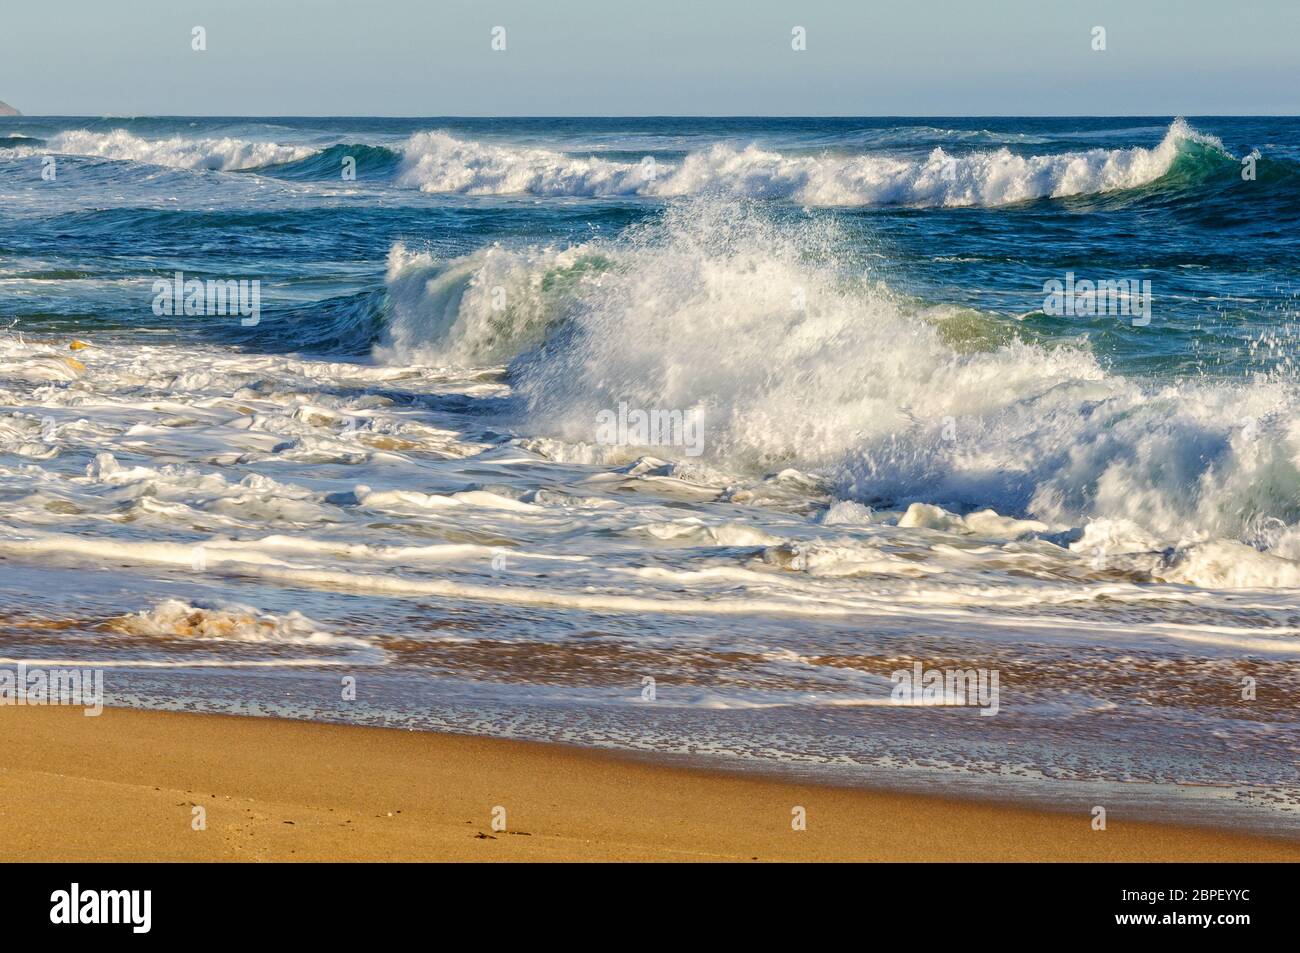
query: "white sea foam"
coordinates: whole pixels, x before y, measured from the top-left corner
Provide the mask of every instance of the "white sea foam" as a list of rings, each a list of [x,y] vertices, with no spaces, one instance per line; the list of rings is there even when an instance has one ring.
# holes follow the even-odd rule
[[[390,318],[387,340],[378,353],[383,360],[487,364],[508,360],[526,346],[540,342],[551,324],[562,317],[564,308],[581,288],[599,280],[601,260],[596,252],[580,246],[562,249],[538,248],[515,251],[492,246],[460,259],[448,261],[398,243],[389,250],[386,280]]]
[[[647,536],[660,541],[678,544],[732,547],[754,547],[778,544],[780,540],[756,527],[737,522],[716,523],[710,524],[696,517],[688,517],[673,521],[636,526],[627,531],[633,534]]]
[[[1185,144],[1198,143],[1222,150],[1219,140],[1198,133],[1179,118],[1157,146],[1022,156],[1006,148],[949,155],[937,147],[923,160],[878,154],[848,155],[787,155],[751,144],[744,148],[722,143],[688,155],[680,162],[635,163],[569,155],[551,150],[460,140],[444,132],[420,133],[406,143],[398,182],[430,192],[474,195],[623,196],[671,197],[717,193],[749,198],[786,199],[808,205],[837,206],[888,204],[955,206],[995,206],[1044,197],[1060,197],[1134,188],[1154,181],[1167,173]]]
[[[364,641],[334,635],[322,630],[316,623],[296,611],[280,616],[261,612],[246,606],[239,605],[200,607],[175,599],[168,599],[149,609],[109,620],[105,625],[112,631],[128,635],[202,640],[325,645],[345,644],[366,646]]]
[[[290,333],[244,350],[219,347],[202,334],[129,334],[84,326],[95,347],[71,352],[57,322],[0,334],[0,624],[13,661],[44,656],[112,667],[118,704],[225,704],[306,717],[363,717],[428,727],[529,733],[579,742],[861,764],[872,747],[894,763],[981,755],[991,741],[984,726],[965,745],[961,718],[894,708],[885,683],[898,655],[1002,669],[1016,690],[994,741],[1069,735],[1080,747],[1049,763],[1172,775],[1166,753],[1184,751],[1201,781],[1242,780],[1240,750],[1254,753],[1249,783],[1281,780],[1293,752],[1275,701],[1300,657],[1297,395],[1287,378],[1151,383],[1118,377],[1080,345],[1055,349],[997,341],[1039,339],[1034,323],[920,302],[890,290],[914,277],[864,272],[863,222],[850,216],[845,235],[789,201],[997,202],[1027,192],[1138,181],[1159,169],[1160,156],[1084,152],[1077,172],[984,152],[937,163],[942,183],[925,192],[922,155],[894,185],[852,179],[872,162],[726,146],[659,168],[652,183],[622,164],[494,155],[483,187],[570,192],[676,187],[683,195],[635,214],[644,224],[610,234],[601,208],[584,244],[481,248],[465,258],[440,258],[410,230],[388,259],[388,336],[378,360],[307,360],[275,351],[311,343]],[[704,454],[598,443],[594,413],[619,405],[704,410]],[[274,194],[262,177],[182,174],[102,162],[98,172],[118,182]],[[642,672],[657,680],[664,716],[645,728]],[[1237,704],[1235,682],[1245,655],[1263,705]],[[1156,743],[1109,760],[1117,724],[1131,743],[1146,725]],[[356,706],[338,706],[340,679],[366,665]],[[756,732],[752,716],[694,717],[696,708],[767,709]],[[109,190],[105,199],[154,208],[166,195]],[[200,677],[223,667],[272,670],[276,678]],[[465,169],[421,167],[468,191]],[[11,272],[54,275],[55,264],[14,261]],[[487,205],[527,218],[531,200]],[[583,203],[541,203],[566,221]],[[413,206],[480,205],[406,195]],[[377,292],[357,297],[369,330]]]
[[[676,161],[622,161],[528,146],[461,139],[441,130],[415,134],[404,145],[395,183],[433,193],[593,197],[635,196],[665,198],[722,193],[743,198],[783,199],[814,206],[900,204],[926,206],[996,206],[1044,197],[1060,197],[1134,188],[1153,182],[1168,172],[1182,149],[1193,143],[1223,151],[1219,140],[1199,133],[1179,118],[1156,146],[1023,155],[1004,147],[949,154],[939,147],[923,158],[876,152],[860,153],[789,154],[757,145],[715,144]],[[3,151],[16,155],[59,154],[97,157],[177,168],[227,171],[251,169],[304,159],[319,151],[314,147],[229,137],[144,137],[120,129],[104,132],[81,129],[57,133],[42,147],[18,144]]]
[[[418,283],[399,267],[395,283],[399,302],[384,358],[520,354],[510,365],[511,379],[528,412],[521,426],[551,458],[609,465],[620,458],[591,453],[597,414],[626,400],[630,405],[698,412],[703,422],[703,457],[688,462],[720,474],[769,473],[793,466],[828,480],[838,498],[905,508],[914,502],[938,506],[938,525],[922,509],[903,515],[901,525],[1004,538],[1058,532],[1096,520],[1129,521],[1165,548],[1233,538],[1291,560],[1300,554],[1277,548],[1281,529],[1300,524],[1300,430],[1295,383],[1280,379],[1233,384],[1195,381],[1152,387],[1105,372],[1086,349],[1017,343],[984,350],[954,349],[943,334],[950,311],[920,307],[839,264],[836,234],[825,223],[780,221],[758,206],[702,200],[675,204],[656,222],[615,242],[592,242],[566,249],[493,250],[445,263],[421,258]],[[503,315],[477,289],[507,280],[512,312]],[[664,473],[687,460],[676,448],[662,447]],[[725,498],[743,503],[753,491],[735,488]]]
[[[84,130],[73,130],[52,136],[43,151],[50,153],[108,158],[177,168],[222,171],[249,169],[272,164],[299,160],[312,154],[315,150],[309,147],[245,140],[231,137],[194,139],[177,136],[159,139],[146,139],[122,130],[101,133]]]
[[[1158,579],[1209,588],[1230,589],[1253,588],[1300,588],[1300,562],[1258,550],[1242,543],[1228,540],[1218,540],[1191,547],[1179,557],[1172,567],[1158,572]]]
[[[531,194],[549,196],[633,195],[654,184],[640,165],[593,158],[576,158],[546,149],[499,145],[457,139],[444,132],[436,131],[414,135],[403,148],[404,158],[398,177],[399,183],[430,192],[478,195]]]
[[[1046,532],[1049,528],[1047,524],[1034,520],[1020,520],[1002,516],[989,508],[963,516],[951,513],[937,506],[921,503],[913,503],[896,525],[905,528],[920,527],[964,534],[1010,539]]]
[[[785,598],[753,599],[701,596],[689,599],[634,595],[616,592],[466,583],[450,579],[419,578],[382,572],[370,573],[294,565],[253,550],[206,549],[205,572],[255,577],[293,587],[342,590],[392,597],[433,597],[512,605],[581,609],[594,612],[741,615],[759,612],[777,615],[842,617],[865,611],[865,607]],[[0,540],[0,553],[31,557],[40,555],[94,561],[109,559],[140,565],[151,564],[183,568],[193,566],[195,547],[169,543],[142,543],[48,534],[20,540]]]

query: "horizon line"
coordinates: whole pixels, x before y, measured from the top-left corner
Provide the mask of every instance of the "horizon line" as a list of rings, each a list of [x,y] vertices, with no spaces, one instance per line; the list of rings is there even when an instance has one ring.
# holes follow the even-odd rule
[[[9,119],[171,119],[175,118],[254,119],[280,118],[285,119],[525,119],[575,120],[580,119],[757,119],[780,120],[803,119],[1037,119],[1190,118],[1300,118],[1300,112],[1226,113],[1178,112],[1092,113],[998,113],[830,114],[690,113],[564,114],[405,114],[251,113],[22,113],[0,116],[0,120]]]

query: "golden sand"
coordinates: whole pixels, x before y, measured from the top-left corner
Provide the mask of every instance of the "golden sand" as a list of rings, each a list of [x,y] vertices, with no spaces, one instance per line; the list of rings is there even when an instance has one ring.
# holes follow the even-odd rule
[[[355,860],[360,861],[763,860],[1087,860],[1091,861],[1300,860],[1300,842],[1129,821],[1112,811],[1105,831],[1093,831],[1088,812],[1045,813],[1004,805],[792,782],[674,766],[562,746],[473,737],[254,718],[110,709],[91,719],[75,708],[4,707],[0,709],[0,860]],[[792,810],[804,808],[807,830],[792,830]],[[493,829],[494,809],[506,828]]]

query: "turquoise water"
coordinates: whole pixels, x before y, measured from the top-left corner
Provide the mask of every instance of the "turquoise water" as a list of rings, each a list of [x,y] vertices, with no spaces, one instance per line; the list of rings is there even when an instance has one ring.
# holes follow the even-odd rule
[[[224,708],[567,740],[873,778],[922,775],[1025,792],[1101,784],[1213,793],[1214,810],[1293,829],[1300,655],[1300,435],[1295,358],[1300,121],[1292,118],[952,119],[314,119],[0,118],[0,645],[0,657],[105,665],[120,703]],[[1001,672],[999,714],[891,706],[890,673],[913,663]],[[257,313],[203,303],[187,315],[184,280],[257,284]],[[636,412],[661,412],[676,430],[636,431]],[[371,687],[352,704],[337,697],[345,673]],[[1077,307],[1055,308],[1050,291],[1070,287]]]

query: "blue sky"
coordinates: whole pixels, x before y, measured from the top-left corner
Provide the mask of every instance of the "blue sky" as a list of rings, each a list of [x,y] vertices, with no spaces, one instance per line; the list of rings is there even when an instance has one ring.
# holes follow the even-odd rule
[[[1286,0],[918,0],[902,4],[878,0],[647,0],[128,0],[65,0],[57,5],[10,1],[0,22],[0,98],[29,114],[120,115],[1045,115],[1294,114],[1300,111],[1300,1]],[[207,51],[191,50],[191,29],[207,28]],[[807,50],[791,49],[791,29],[805,27]],[[506,50],[490,49],[494,26],[505,27]],[[1106,51],[1091,49],[1094,26],[1106,29]]]

